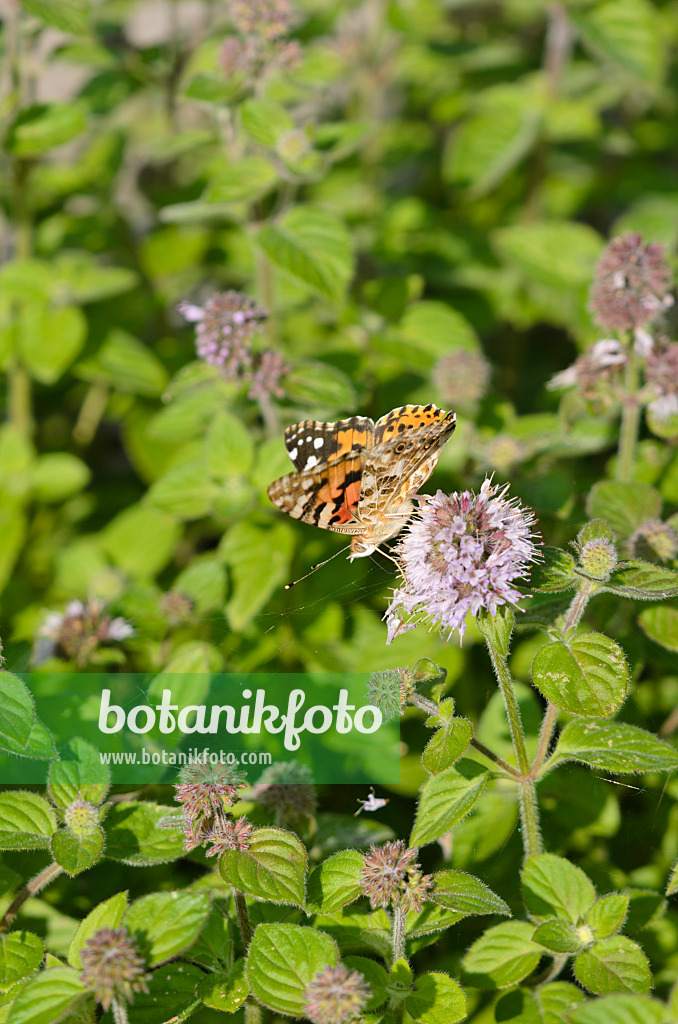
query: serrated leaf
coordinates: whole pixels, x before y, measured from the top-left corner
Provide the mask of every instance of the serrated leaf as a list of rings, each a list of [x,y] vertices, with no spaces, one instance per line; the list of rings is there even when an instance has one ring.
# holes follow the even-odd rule
[[[528,911],[535,920],[545,920],[556,917],[576,925],[580,918],[584,918],[596,899],[596,893],[593,884],[584,872],[565,858],[546,853],[532,856],[527,861],[521,875],[523,893]]]
[[[129,1014],[133,1024],[159,1024],[176,1017],[183,1022],[199,1005],[196,993],[197,988],[205,976],[199,968],[189,963],[178,962],[165,965],[161,969],[151,972],[147,993],[136,993]]]
[[[365,1005],[365,1011],[375,1009],[383,1004],[386,998],[389,981],[389,976],[382,966],[374,960],[359,956],[345,956],[341,960],[349,970],[359,972],[369,985],[371,995]]]
[[[257,242],[272,262],[281,269],[323,296],[333,301],[341,301],[353,271],[353,260],[350,237],[344,224],[334,215],[318,207],[307,205],[299,205],[289,210],[278,222],[264,225],[257,234]]]
[[[51,836],[57,830],[57,821],[53,810],[44,798],[35,793],[18,790],[0,793],[0,849],[15,850],[39,849],[48,847]]]
[[[604,939],[610,937],[620,930],[626,918],[628,912],[630,896],[624,893],[611,893],[598,898],[586,915],[586,923],[592,931],[596,939]]]
[[[85,918],[81,921],[69,946],[67,957],[69,965],[78,970],[82,968],[81,952],[86,942],[101,928],[117,928],[121,923],[127,908],[127,892],[120,892],[95,906]]]
[[[81,309],[73,306],[63,306],[51,309],[37,305],[25,308],[20,315],[19,330],[19,348],[24,362],[32,377],[44,384],[53,384],[60,378],[80,352],[86,339],[87,321]],[[59,338],[59,345],[54,344],[54,337]]]
[[[6,671],[0,671],[0,691],[2,695],[2,701],[0,705],[0,747],[12,750],[17,747],[23,747],[27,744],[35,718],[34,700],[22,679]]]
[[[309,877],[307,886],[306,907],[307,914],[320,913],[332,913],[351,903],[362,894],[361,873],[364,867],[364,857],[355,850],[344,850],[331,856],[316,867]]]
[[[565,642],[555,641],[542,648],[535,657],[532,670],[534,684],[548,700],[561,710],[580,715],[591,715],[604,718],[611,717],[625,701],[629,675],[628,663],[620,646],[603,634],[591,632],[576,635]]]
[[[678,750],[638,727],[617,722],[584,719],[569,722],[562,731],[554,755],[560,759],[574,759],[605,770],[618,773],[635,772],[667,771],[678,768]]]
[[[638,561],[622,562],[612,574],[604,589],[619,596],[644,600],[655,600],[678,596],[678,572],[658,566],[648,562]]]
[[[252,993],[257,1000],[270,1009],[290,1016],[301,1017],[306,1003],[305,991],[313,977],[327,966],[335,966],[339,959],[338,948],[333,939],[316,929],[288,924],[262,924],[257,927],[248,951],[246,966],[247,979]]]
[[[609,62],[626,74],[648,86],[656,87],[662,82],[666,61],[666,53],[662,23],[655,6],[645,0],[609,0],[582,11],[575,11],[573,19],[585,45],[599,58]]]
[[[11,1015],[12,1024],[52,1024],[63,1019],[67,1014],[72,1013],[90,992],[80,980],[76,972],[68,967],[50,969],[42,972],[29,983],[20,993],[12,1006]]]
[[[58,808],[65,809],[75,800],[80,799],[98,805],[102,803],[108,792],[110,785],[110,771],[107,765],[101,763],[99,752],[95,747],[81,738],[75,737],[66,745],[61,754],[61,759],[50,766],[48,777],[48,788],[51,799]]]
[[[122,392],[151,397],[160,397],[167,383],[167,371],[151,350],[130,334],[118,328],[112,328],[95,356],[83,362],[78,363],[74,369],[75,375],[84,379],[107,384]]]
[[[531,590],[546,593],[555,593],[565,591],[572,588],[580,581],[576,571],[576,564],[574,559],[569,553],[557,548],[547,546],[540,550],[541,560],[531,565],[529,585]]]
[[[42,961],[44,953],[44,944],[41,938],[30,932],[23,930],[12,932],[8,934],[0,933],[0,992],[7,992],[20,981],[36,971]]]
[[[479,988],[504,988],[519,982],[533,971],[543,954],[543,948],[532,941],[534,926],[527,921],[509,921],[489,928],[470,947],[463,961],[464,975],[471,984]]]
[[[443,726],[436,731],[427,744],[422,755],[422,762],[426,770],[433,775],[437,775],[451,766],[460,758],[467,748],[473,735],[473,727],[470,721],[464,718],[452,718],[447,720]]]
[[[565,982],[553,982],[539,987],[536,991],[536,996],[541,1012],[543,1020],[538,1024],[563,1024],[564,1019],[569,1021],[569,1015],[566,1019],[565,1014],[584,1001],[586,997],[579,988],[572,984]]]
[[[83,832],[77,832],[69,827],[62,828],[55,832],[51,839],[50,846],[55,862],[61,866],[67,874],[73,877],[90,868],[101,859],[104,848],[104,834],[101,826],[97,826],[93,829]]]
[[[287,580],[294,541],[287,524],[279,523],[271,529],[265,529],[251,522],[240,522],[230,528],[218,550],[231,571],[232,593],[225,610],[231,629],[237,632],[242,630],[263,607],[280,584]],[[261,574],[261,565],[266,565],[266,575]]]
[[[671,1024],[673,1018],[666,1005],[654,999],[631,995],[613,995],[590,1001],[570,1012],[567,1018],[568,1024]]]
[[[463,759],[454,766],[428,779],[422,788],[414,827],[410,839],[410,846],[422,846],[434,841],[442,836],[468,813],[477,801],[488,781],[488,772],[474,762]]]
[[[232,964],[233,942],[230,919],[227,915],[225,901],[221,899],[214,899],[208,920],[202,930],[198,939],[191,949],[191,960],[219,973],[227,973]]]
[[[277,828],[266,827],[255,830],[252,835],[246,852],[228,850],[220,857],[219,870],[226,883],[258,899],[280,903],[288,903],[300,906],[304,904],[306,864],[307,857],[305,847],[294,834]]]
[[[412,1019],[420,1024],[453,1024],[464,1019],[467,1012],[465,995],[460,985],[447,975],[437,972],[432,972],[414,978],[413,987],[414,991],[405,998],[405,1006]]]
[[[220,170],[211,178],[203,199],[209,203],[226,203],[246,201],[252,201],[261,197],[271,190],[278,180],[278,173],[269,161],[261,157],[242,157],[236,162]]]
[[[441,356],[449,354],[450,350],[459,348],[469,351],[479,351],[480,346],[476,333],[471,325],[462,314],[441,301],[424,300],[410,304],[407,308],[400,323],[400,331],[403,337],[429,355],[431,364]]]
[[[174,812],[174,808],[157,805],[153,803],[130,801],[116,804],[110,808],[106,820],[106,856],[110,859],[137,866],[168,862],[184,856],[183,834],[171,831],[159,829],[158,823],[162,817]]]
[[[147,500],[173,517],[188,521],[208,515],[218,494],[217,484],[210,478],[205,458],[199,458],[170,468],[166,473],[154,482],[148,492]]]
[[[180,535],[180,528],[174,519],[164,511],[146,504],[137,504],[125,509],[112,519],[100,533],[100,541],[103,549],[115,564],[133,579],[145,579],[156,575],[171,559]]]
[[[254,443],[251,435],[239,418],[221,410],[213,419],[206,438],[207,460],[208,469],[211,475],[225,478],[241,474],[246,474],[250,471],[254,456]]]
[[[139,898],[126,911],[123,922],[128,931],[137,937],[140,950],[151,967],[163,963],[190,948],[197,938],[210,913],[210,894],[206,892],[156,892]]]
[[[648,961],[641,949],[635,942],[623,935],[617,935],[597,942],[590,948],[579,954],[574,963],[574,972],[577,979],[583,986],[598,995],[604,995],[616,992],[629,992],[648,994],[652,985],[652,977]]]
[[[467,915],[492,914],[511,915],[510,909],[507,904],[479,879],[474,876],[458,870],[443,870],[433,874],[434,886],[429,898],[441,906]]]
[[[480,632],[487,641],[501,656],[506,657],[509,653],[511,637],[515,622],[515,616],[510,605],[504,605],[497,608],[493,614],[487,611],[479,613],[476,619],[476,625]]]
[[[619,538],[625,539],[646,520],[658,518],[661,514],[662,500],[660,493],[649,485],[637,481],[632,484],[606,480],[597,482],[590,490],[587,501],[587,511],[590,516],[600,518],[609,524]]]
[[[248,135],[263,146],[274,147],[280,136],[294,128],[294,123],[283,107],[273,101],[266,99],[251,98],[245,101],[240,108],[240,115],[242,126]]]
[[[517,224],[497,229],[493,233],[493,241],[501,256],[511,265],[518,269],[529,280],[554,289],[589,285],[595,265],[603,246],[603,240],[589,225],[568,221],[545,221],[528,224]],[[608,519],[602,514],[600,518]]]
[[[532,937],[534,941],[543,946],[550,951],[560,954],[577,952],[581,949],[583,944],[574,927],[570,922],[557,919],[551,919],[543,922],[536,928]]]
[[[305,361],[295,366],[285,378],[285,392],[289,399],[311,408],[325,409],[350,410],[356,407],[357,398],[355,390],[348,376],[338,369],[327,364],[311,361]]]
[[[245,962],[242,958],[237,960],[229,971],[209,975],[202,981],[198,987],[197,993],[204,1004],[210,1008],[230,1013],[234,1013],[243,1005],[249,993],[249,988],[245,974]]]
[[[642,611],[638,618],[639,624],[648,637],[658,644],[672,651],[678,651],[678,610],[670,606],[653,606]]]

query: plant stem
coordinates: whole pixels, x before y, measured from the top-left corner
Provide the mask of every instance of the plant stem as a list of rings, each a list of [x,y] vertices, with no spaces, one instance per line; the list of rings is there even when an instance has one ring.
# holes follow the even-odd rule
[[[248,999],[244,1005],[245,1013],[245,1024],[260,1024],[261,1020],[261,1007],[256,1003]]]
[[[245,953],[246,953],[252,938],[252,930],[244,894],[241,891],[234,888],[234,897],[240,933]]]
[[[505,656],[499,653],[490,642],[486,641],[489,654],[504,700],[514,749],[522,778],[519,783],[519,799],[525,859],[541,851],[542,847],[539,825],[539,810],[534,782],[530,774],[530,766],[526,746],[526,740],[512,678]]]
[[[616,471],[616,479],[623,482],[631,482],[634,477],[635,460],[639,429],[641,408],[638,398],[639,384],[639,372],[638,357],[631,343],[628,348],[628,357],[625,374],[625,390]]]
[[[23,904],[31,897],[35,896],[53,880],[63,873],[63,869],[56,863],[52,862],[27,883],[19,892],[5,912],[0,923],[0,932],[6,931],[14,920]]]
[[[564,638],[577,627],[583,615],[589,601],[596,589],[596,585],[589,581],[582,580],[582,581],[563,618],[563,623],[561,631]]]
[[[114,999],[111,1004],[112,1013],[115,1024],[129,1024],[128,1019],[127,1010],[124,1002],[117,999]]]
[[[392,930],[393,963],[402,958],[405,958],[405,948],[406,912],[401,906],[395,906],[393,911]]]
[[[30,434],[32,427],[31,398],[31,388],[29,375],[16,357],[8,369],[8,401],[9,419],[13,426],[21,433],[25,435]]]
[[[521,781],[523,777],[518,770],[481,742],[474,737],[472,737],[469,744],[472,746],[496,765],[503,771],[509,775],[514,779]]]
[[[90,387],[82,404],[77,421],[73,430],[73,440],[80,445],[87,445],[93,440],[106,407],[109,396],[109,389],[102,384],[94,383]]]
[[[546,758],[555,727],[557,718],[558,710],[553,704],[549,702],[544,715],[540,732],[538,748],[530,772],[531,776],[535,779],[539,777],[539,773]]]

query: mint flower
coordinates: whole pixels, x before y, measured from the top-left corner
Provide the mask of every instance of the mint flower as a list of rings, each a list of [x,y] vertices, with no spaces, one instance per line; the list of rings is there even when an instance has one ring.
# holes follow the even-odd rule
[[[312,1024],[346,1024],[359,1018],[372,992],[363,975],[356,971],[349,971],[345,965],[340,963],[335,968],[329,965],[322,971],[316,974],[305,990],[306,1004],[304,1012]]]
[[[202,307],[181,301],[177,308],[187,322],[196,324],[196,348],[198,356],[207,363],[220,367],[228,380],[237,380],[252,363],[250,343],[260,324],[268,315],[266,311],[247,296],[237,291],[231,290],[213,295]]]
[[[371,908],[386,907],[393,902],[398,903],[406,883],[407,871],[419,868],[415,860],[417,851],[413,848],[407,848],[403,840],[387,842],[381,846],[372,845],[368,854],[364,855],[364,866],[361,872],[361,881],[364,894],[369,897]]]
[[[388,642],[420,623],[439,628],[447,639],[455,629],[463,637],[467,613],[477,615],[483,608],[494,614],[500,605],[516,603],[522,596],[513,584],[526,578],[529,565],[537,556],[534,532],[535,516],[515,499],[506,499],[507,485],[501,490],[486,478],[478,494],[468,491],[446,495],[442,491],[423,500],[416,519],[407,527],[405,535],[395,549],[403,579],[403,585],[395,590],[385,616],[388,626]]]
[[[267,350],[262,355],[256,367],[249,377],[250,383],[248,397],[252,399],[258,399],[283,396],[284,392],[281,382],[283,377],[290,371],[280,354],[271,350]]]
[[[134,627],[121,616],[113,617],[108,614],[104,602],[98,599],[93,599],[86,602],[75,600],[69,602],[63,613],[49,613],[38,631],[32,660],[37,666],[53,656],[75,661],[77,667],[83,667],[101,647],[109,647],[121,643],[135,634]]]
[[[648,407],[649,411],[660,421],[678,414],[678,343],[671,342],[660,348],[654,349],[648,354],[645,367],[645,379],[652,397]]]
[[[181,782],[175,785],[175,800],[183,805],[183,831],[185,838],[184,849],[189,852],[206,841],[214,841],[211,837],[215,828],[222,829],[230,819],[225,808],[235,803],[238,797],[238,790],[246,786],[243,774],[234,770],[231,766],[219,764],[214,765],[200,761],[194,761],[180,770]]]
[[[216,822],[204,835],[203,841],[211,846],[206,852],[206,857],[219,856],[228,850],[245,851],[249,848],[251,835],[254,827],[244,816],[235,821],[229,820]]]
[[[599,397],[603,387],[613,381],[621,368],[625,366],[628,357],[624,347],[617,339],[601,339],[594,344],[591,349],[577,358],[574,364],[555,374],[547,384],[549,390],[561,390],[577,387],[583,396],[589,400]]]
[[[672,305],[673,300],[669,293],[673,277],[664,255],[664,248],[660,243],[644,244],[641,233],[630,232],[612,240],[605,248],[597,264],[590,296],[590,307],[597,323],[607,330],[629,330],[643,327]]]
[[[107,1011],[113,1003],[121,1001],[127,1002],[138,992],[148,992],[147,981],[144,965],[135,941],[124,927],[116,928],[104,927],[95,932],[85,943],[81,953],[82,970],[79,978],[85,986],[93,991],[96,1000]]]

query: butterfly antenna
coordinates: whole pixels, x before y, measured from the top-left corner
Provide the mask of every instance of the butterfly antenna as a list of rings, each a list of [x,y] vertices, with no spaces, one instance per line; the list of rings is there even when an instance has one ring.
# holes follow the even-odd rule
[[[317,570],[327,564],[350,547],[350,544],[340,549],[332,555],[323,561],[312,566],[310,570],[307,574],[296,580],[285,585],[284,589],[288,590],[309,577]]]

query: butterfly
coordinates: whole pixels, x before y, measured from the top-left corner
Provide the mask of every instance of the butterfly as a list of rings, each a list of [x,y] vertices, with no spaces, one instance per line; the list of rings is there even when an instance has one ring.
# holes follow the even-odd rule
[[[384,541],[396,535],[406,524],[413,510],[412,498],[433,472],[442,448],[455,429],[456,415],[431,405],[408,405],[394,409],[374,423],[371,418],[356,416],[330,424],[309,420],[289,426],[285,432],[285,445],[297,471],[273,482],[267,490],[272,503],[292,517],[331,531],[353,535],[349,559],[368,556]]]

